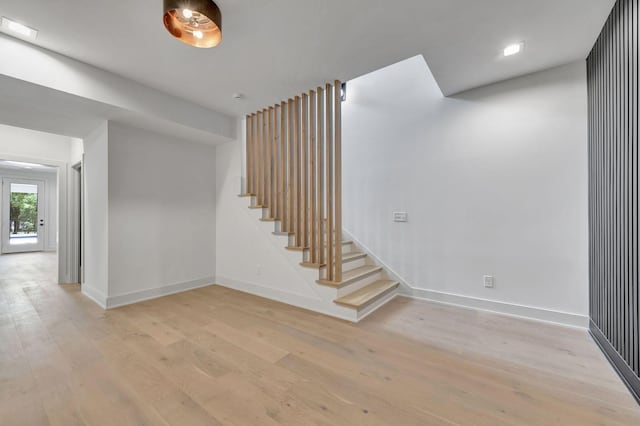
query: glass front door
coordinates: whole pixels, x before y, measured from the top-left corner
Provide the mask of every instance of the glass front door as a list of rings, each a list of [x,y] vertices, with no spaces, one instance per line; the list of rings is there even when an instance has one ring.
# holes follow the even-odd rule
[[[44,209],[44,182],[35,180],[4,178],[3,183],[2,222],[2,253],[11,253],[35,251],[42,251],[44,247],[45,232]]]

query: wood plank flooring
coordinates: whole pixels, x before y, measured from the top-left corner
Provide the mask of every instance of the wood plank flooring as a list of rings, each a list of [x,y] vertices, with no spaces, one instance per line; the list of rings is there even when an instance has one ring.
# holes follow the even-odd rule
[[[222,288],[210,287],[104,312],[81,294],[79,286],[55,284],[55,255],[41,253],[0,256],[0,425],[468,425],[640,425],[640,409],[584,331],[408,299],[399,298],[356,325]]]

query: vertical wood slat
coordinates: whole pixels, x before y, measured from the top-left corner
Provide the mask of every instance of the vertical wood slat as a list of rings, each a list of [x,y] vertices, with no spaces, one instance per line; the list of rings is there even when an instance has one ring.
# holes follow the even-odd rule
[[[261,206],[265,206],[264,194],[265,186],[265,182],[264,178],[266,167],[265,169],[266,158],[264,146],[264,116],[261,110],[258,114],[258,150],[259,154],[258,193],[258,199],[257,204]]]
[[[323,89],[319,86],[316,91],[317,95],[317,130],[318,134],[317,141],[317,159],[316,172],[318,181],[317,184],[317,219],[316,230],[318,242],[317,259],[318,264],[324,264],[326,258],[325,254],[324,227],[325,221],[324,206],[325,202],[324,193],[324,169],[324,126]]]
[[[301,179],[301,186],[300,197],[301,201],[300,208],[300,222],[301,244],[302,247],[309,247],[308,238],[308,192],[309,154],[308,150],[309,143],[308,120],[308,97],[306,93],[303,93],[301,99]]]
[[[260,157],[258,151],[257,129],[258,125],[257,114],[253,113],[252,116],[252,123],[253,121],[252,130],[252,150],[253,156],[252,167],[253,169],[252,184],[253,193],[256,197],[256,204],[260,204],[257,198],[258,188],[259,184],[258,183],[259,170],[258,163]]]
[[[326,114],[326,135],[325,145],[326,152],[325,156],[326,176],[326,214],[327,218],[326,227],[326,279],[330,281],[334,281],[334,215],[333,190],[334,186],[333,179],[334,173],[333,150],[333,110],[331,85],[327,84],[325,88]]]
[[[274,106],[269,109],[273,112],[271,119],[271,129],[272,137],[271,141],[272,145],[272,177],[271,188],[272,194],[271,200],[273,207],[271,217],[277,219],[278,219],[278,179],[279,155],[278,151],[279,143],[277,136],[277,122],[276,107]]]
[[[317,159],[316,154],[316,93],[312,90],[309,95],[309,159],[309,174],[310,178],[309,187],[309,193],[308,224],[308,228],[310,252],[310,262],[313,264],[318,264],[317,255],[318,244],[316,231],[317,211],[316,203],[317,203],[316,195],[317,191],[316,166]]]
[[[334,152],[334,165],[335,173],[334,194],[335,213],[334,211],[335,233],[335,271],[334,280],[338,282],[342,281],[342,188],[342,146],[341,123],[341,83],[335,80],[334,85]]]
[[[251,151],[252,147],[251,128],[252,123],[250,114],[245,117],[245,138],[246,142],[245,147],[245,171],[244,194],[251,194],[251,179],[252,173],[251,164],[252,158]]]
[[[288,232],[294,234],[295,232],[294,201],[295,185],[295,153],[294,116],[294,99],[288,99],[288,141],[289,145],[288,156],[288,197]]]
[[[295,162],[294,173],[294,177],[295,181],[294,186],[294,206],[293,210],[294,216],[294,233],[295,247],[301,247],[300,222],[300,191],[301,181],[300,170],[301,166],[300,155],[301,140],[300,133],[300,97],[296,96],[294,100],[294,158]]]
[[[269,198],[268,185],[269,179],[270,161],[268,138],[268,112],[265,108],[262,113],[262,131],[263,147],[264,163],[262,188],[263,194],[263,201],[262,205],[268,209]]]
[[[273,109],[271,107],[267,109],[267,146],[268,152],[267,159],[268,157],[267,182],[267,195],[268,217],[273,219],[274,215],[273,192],[273,132],[272,123],[273,119],[272,115]]]
[[[275,155],[274,182],[274,191],[273,203],[275,206],[275,213],[274,217],[282,221],[282,217],[280,213],[280,181],[282,172],[281,171],[282,164],[280,156],[280,121],[279,116],[280,104],[273,105],[273,151]]]
[[[279,151],[278,153],[279,143],[277,136],[277,132],[278,126],[276,125],[277,121],[277,110],[275,105],[269,109],[272,111],[271,122],[272,165],[272,180],[271,184],[272,196],[272,205],[273,205],[271,217],[278,220],[278,193],[277,191],[278,185]]]
[[[285,102],[281,102],[280,107],[280,162],[281,160],[280,169],[280,207],[281,231],[286,232],[287,225],[287,221],[286,196],[285,198],[286,190],[286,175],[287,165],[286,158],[287,154],[286,121],[286,106]]]

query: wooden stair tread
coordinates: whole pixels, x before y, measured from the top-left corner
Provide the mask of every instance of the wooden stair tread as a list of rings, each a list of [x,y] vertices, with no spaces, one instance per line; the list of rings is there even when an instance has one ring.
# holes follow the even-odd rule
[[[255,196],[255,194],[247,193],[241,193],[243,194],[239,194],[238,197],[244,198],[245,197],[251,197]]]
[[[274,222],[280,220],[276,218],[261,218],[260,221],[267,222]]]
[[[248,207],[250,208],[248,209],[262,209],[266,208],[265,206],[261,205],[252,205]]]
[[[309,249],[308,247],[304,247],[290,246],[286,246],[285,249],[292,251],[304,251]]]
[[[302,251],[309,250],[309,247],[302,247],[290,246],[286,246],[285,249],[295,251]],[[353,242],[349,241],[343,241],[342,244],[343,245],[351,244]],[[293,235],[293,233],[290,234]]]
[[[342,259],[344,264],[345,263],[367,257],[367,254],[362,252],[352,252],[348,253],[343,253]],[[326,264],[322,263],[322,264],[317,263],[305,262],[301,262],[300,265],[304,267],[309,268],[317,269],[326,267]]]
[[[363,278],[383,270],[383,268],[379,266],[371,265],[366,265],[361,267],[355,268],[351,270],[343,272],[342,277],[342,281],[338,282],[326,280],[317,280],[316,282],[319,284],[338,288],[346,285]]]
[[[378,280],[352,293],[335,300],[335,303],[342,305],[359,309],[369,304],[388,292],[398,287],[399,286],[399,282],[391,280]]]
[[[363,252],[350,252],[348,253],[343,253],[342,258],[343,262],[347,262],[363,258],[367,256],[367,254]]]

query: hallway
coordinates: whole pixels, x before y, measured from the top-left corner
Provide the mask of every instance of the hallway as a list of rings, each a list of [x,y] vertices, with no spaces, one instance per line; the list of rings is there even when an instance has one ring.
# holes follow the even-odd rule
[[[0,256],[0,417],[6,425],[195,424],[282,424],[381,425],[396,424],[445,425],[553,424],[574,425],[609,424],[639,424],[640,410],[593,342],[583,331],[398,297],[374,315],[356,325],[223,288],[208,287],[105,312],[81,294],[77,285],[55,285],[55,255],[46,253]]]

